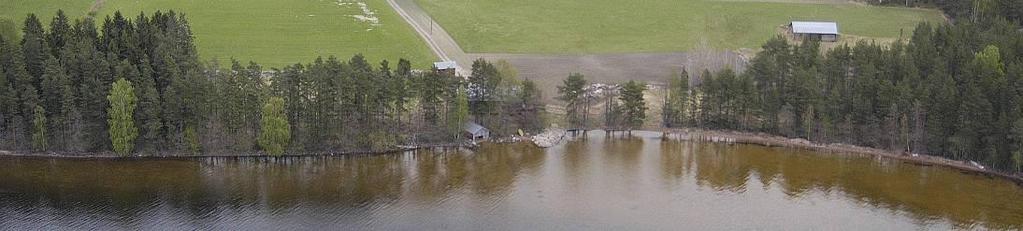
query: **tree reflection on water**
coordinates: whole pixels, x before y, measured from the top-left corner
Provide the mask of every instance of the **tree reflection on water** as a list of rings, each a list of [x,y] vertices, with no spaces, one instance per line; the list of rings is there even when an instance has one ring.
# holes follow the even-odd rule
[[[512,229],[551,227],[582,228],[570,225],[581,223],[657,228],[674,227],[679,222],[695,222],[691,218],[734,211],[745,206],[778,206],[792,214],[806,213],[825,202],[838,206],[848,201],[853,207],[838,207],[834,212],[852,216],[906,217],[913,227],[1023,229],[1023,190],[1009,182],[966,174],[940,167],[926,167],[850,155],[781,148],[661,140],[649,133],[630,137],[607,137],[592,133],[585,139],[579,139],[545,150],[526,144],[488,144],[475,151],[459,150],[422,151],[392,154],[289,158],[212,158],[189,160],[81,160],[18,158],[0,158],[0,215],[10,218],[0,222],[0,228],[145,228],[150,224],[214,229],[242,225],[258,221],[271,224],[286,223],[298,227],[331,227],[400,229],[420,227],[425,229],[502,227]],[[744,225],[726,227],[772,227],[769,220],[747,220]],[[701,218],[714,226],[727,217]],[[672,210],[678,217],[667,216],[661,210]]]

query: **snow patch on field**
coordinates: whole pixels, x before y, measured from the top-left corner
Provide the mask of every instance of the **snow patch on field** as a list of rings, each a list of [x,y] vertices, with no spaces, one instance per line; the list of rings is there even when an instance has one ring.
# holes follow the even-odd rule
[[[362,12],[359,14],[345,15],[351,17],[357,21],[367,23],[371,26],[367,31],[371,31],[376,27],[381,25],[380,20],[375,11],[369,8],[366,3],[358,0],[336,0],[336,4],[341,7],[347,8],[356,7]]]

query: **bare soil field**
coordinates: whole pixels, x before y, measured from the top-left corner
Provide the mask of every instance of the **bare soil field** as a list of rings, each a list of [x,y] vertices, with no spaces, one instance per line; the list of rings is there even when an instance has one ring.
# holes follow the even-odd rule
[[[621,83],[631,80],[641,81],[655,84],[660,83],[666,83],[669,78],[678,76],[684,66],[691,75],[697,75],[705,69],[713,71],[728,68],[739,71],[744,70],[747,60],[744,56],[736,52],[725,52],[697,51],[694,52],[654,53],[605,54],[587,55],[546,55],[524,54],[468,54],[477,58],[482,58],[492,61],[504,60],[513,65],[519,72],[519,78],[535,81],[540,87],[544,94],[545,101],[549,103],[559,103],[554,100],[557,93],[557,86],[571,73],[582,73],[588,82],[612,84]]]

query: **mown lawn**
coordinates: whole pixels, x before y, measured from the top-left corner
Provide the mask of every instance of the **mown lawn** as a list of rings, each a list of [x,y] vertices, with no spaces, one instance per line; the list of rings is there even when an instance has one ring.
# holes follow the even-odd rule
[[[683,51],[699,46],[724,49],[757,48],[766,40],[779,32],[777,27],[795,19],[837,21],[841,33],[865,37],[884,38],[898,37],[903,29],[907,35],[921,21],[942,22],[940,11],[930,10],[868,6],[859,4],[816,4],[773,2],[750,2],[699,0],[642,0],[636,1],[614,0],[415,0],[450,33],[467,52],[506,53],[601,53]]]
[[[48,21],[55,15],[58,9],[64,9],[65,13],[70,16],[79,17],[85,15],[94,1],[92,0],[0,0],[0,17],[12,19],[19,23],[19,28],[27,14],[34,13],[48,25]]]
[[[311,62],[315,57],[334,55],[346,60],[356,53],[363,53],[373,64],[387,58],[394,66],[399,58],[411,59],[416,66],[425,67],[436,59],[425,44],[403,20],[382,0],[294,0],[290,1],[268,0],[106,0],[97,15],[102,18],[119,10],[133,19],[141,12],[151,13],[157,10],[165,11],[172,10],[185,13],[190,23],[200,55],[206,60],[217,59],[223,63],[232,58],[244,61],[255,61],[267,67],[276,67],[301,62]],[[51,12],[59,8],[80,13],[75,16],[83,16],[93,1],[81,1],[85,4],[70,4],[70,1],[60,0],[29,1],[25,0],[0,0],[5,7],[0,10],[0,15],[12,12],[19,14],[30,12]],[[379,19],[378,23],[359,20],[353,16],[365,15],[358,2],[363,2]],[[6,8],[7,2],[33,2],[33,7]],[[17,19],[20,23],[24,16]],[[44,23],[48,25],[48,16]]]
[[[0,19],[8,19],[13,21],[18,28],[19,33],[24,22],[24,18],[30,13],[35,13],[45,26],[49,26],[49,22],[56,13],[58,9],[64,9],[66,15],[73,18],[78,18],[86,15],[90,7],[94,1],[92,0],[0,0]]]

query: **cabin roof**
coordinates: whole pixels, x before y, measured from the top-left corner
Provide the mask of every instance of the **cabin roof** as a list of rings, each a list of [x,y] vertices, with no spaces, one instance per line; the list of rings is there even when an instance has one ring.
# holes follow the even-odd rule
[[[487,129],[481,125],[478,124],[473,122],[466,122],[464,126],[464,130],[469,133],[474,134],[478,134],[489,131]]]
[[[457,67],[455,66],[457,66],[455,61],[442,61],[440,62],[435,62],[434,64],[434,68],[438,69],[436,70],[454,69]]]
[[[836,22],[824,22],[802,21],[791,21],[792,33],[803,34],[838,34],[838,27]]]

